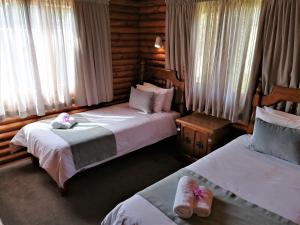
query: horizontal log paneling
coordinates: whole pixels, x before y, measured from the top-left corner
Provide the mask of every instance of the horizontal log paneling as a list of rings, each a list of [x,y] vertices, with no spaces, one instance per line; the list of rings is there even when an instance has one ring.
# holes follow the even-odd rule
[[[110,3],[111,4],[122,6],[131,7],[139,6],[139,3],[135,0],[111,0]]]
[[[118,47],[131,46],[136,47],[136,46],[138,42],[138,40],[112,40],[111,43],[113,46]],[[135,58],[137,58],[136,56]]]
[[[17,160],[19,160],[25,158],[29,156],[26,151],[22,151],[12,154],[1,156],[0,157],[0,165],[11,162]]]
[[[141,2],[140,0],[140,5],[141,3],[140,7],[151,6],[165,5],[165,0],[154,0],[156,1],[150,0],[142,0]]]
[[[127,100],[129,95],[130,87],[136,82],[137,74],[138,74],[139,60],[139,5],[137,1],[133,0],[111,0],[110,3],[111,32],[111,36],[113,76],[114,96],[114,100]]]
[[[6,141],[4,141],[0,142],[0,149],[7,148],[9,147],[10,140]]]
[[[165,27],[165,20],[154,20],[150,21],[140,21],[139,23],[140,27]]]
[[[139,55],[138,52],[135,52],[131,53],[116,53],[112,54],[112,60],[125,59],[137,59]]]
[[[140,46],[140,53],[152,53],[159,54],[163,54],[165,53],[165,49],[163,48],[155,48],[154,46],[150,47]]]
[[[155,67],[164,67],[165,63],[165,52],[164,48],[158,49],[154,47],[156,36],[160,36],[164,43],[165,35],[165,16],[166,8],[165,1],[163,0],[149,1],[151,0],[141,0],[140,3],[139,13],[141,15],[139,23],[140,31],[140,39],[139,37],[140,45],[140,55],[142,59],[146,60],[146,63]]]
[[[111,27],[111,37],[112,55],[114,94],[114,100],[128,100],[129,96],[130,88],[135,82],[137,77],[138,72],[139,52],[139,10],[137,1],[112,0],[110,3]]]
[[[125,27],[130,26],[134,26],[134,27],[138,26],[139,22],[138,24],[138,21],[132,21],[116,20],[112,19],[110,22],[111,26],[123,26]]]
[[[113,75],[114,79],[116,77],[134,77],[138,74],[138,70],[133,70],[131,71],[124,71],[114,72]]]
[[[151,33],[151,34],[155,33],[160,34],[164,34],[165,32],[165,27],[141,27],[140,29],[140,33]]]
[[[117,60],[113,60],[112,63],[113,66],[127,65],[129,64],[138,65],[138,59],[121,59]]]
[[[148,14],[158,14],[163,13],[163,15],[166,11],[166,6],[164,5],[158,5],[146,6],[146,8],[143,4],[140,8],[140,13],[141,15]]]
[[[111,32],[114,33],[119,33],[117,32],[126,33],[137,34],[139,31],[138,27],[120,27],[116,26],[118,27],[113,26],[112,28],[111,26]]]
[[[133,48],[133,46],[123,47],[116,46],[112,46],[112,54],[127,53],[137,53],[137,55],[139,50],[138,46],[134,46]]]
[[[111,12],[110,14],[110,18],[113,19],[128,20],[134,20],[138,21],[139,20],[139,16],[138,13],[134,14],[124,13],[115,12]]]
[[[139,38],[139,35],[137,34],[130,34],[116,33],[112,33],[111,36],[112,41],[118,40],[118,41],[122,40],[126,41],[124,40],[137,40],[138,42]]]
[[[111,14],[113,12],[118,12],[132,14],[136,14],[138,9],[137,7],[131,6],[130,7],[116,4],[112,3],[110,3],[110,10]]]

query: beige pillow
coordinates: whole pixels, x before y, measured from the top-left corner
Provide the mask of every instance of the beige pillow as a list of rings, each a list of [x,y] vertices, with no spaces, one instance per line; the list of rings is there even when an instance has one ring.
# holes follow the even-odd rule
[[[164,102],[162,110],[168,112],[171,110],[172,102],[174,93],[174,89],[173,87],[169,89],[161,88],[157,86],[150,83],[145,82],[144,81],[143,86],[150,87],[152,87],[154,91],[155,90],[161,90],[165,91],[166,95],[165,96]]]
[[[153,97],[154,93],[152,92],[148,92],[139,90],[133,87],[131,87],[131,90],[129,102],[129,107],[132,108],[137,109],[146,113],[151,113],[152,111],[153,101]]]
[[[137,89],[143,91],[151,92],[154,93],[153,100],[153,112],[161,112],[163,109],[164,104],[166,95],[166,91],[155,89],[154,88],[142,85],[137,85]]]

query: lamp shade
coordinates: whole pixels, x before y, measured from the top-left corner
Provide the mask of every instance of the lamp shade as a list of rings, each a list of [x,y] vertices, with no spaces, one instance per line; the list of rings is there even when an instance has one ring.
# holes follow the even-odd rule
[[[160,36],[157,36],[156,38],[154,47],[159,48],[163,47],[162,46],[162,40]]]

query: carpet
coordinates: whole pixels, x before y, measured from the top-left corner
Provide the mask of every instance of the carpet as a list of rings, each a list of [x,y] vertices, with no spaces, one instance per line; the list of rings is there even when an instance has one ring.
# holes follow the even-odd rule
[[[25,160],[0,168],[0,215],[3,225],[99,225],[104,216],[116,205],[139,191],[185,166],[185,162],[181,160],[174,148],[165,143],[159,143],[139,150],[76,175],[70,180],[69,187],[69,193],[67,197],[62,197],[59,193],[55,184],[45,171],[39,168],[34,168],[31,164],[31,160]]]

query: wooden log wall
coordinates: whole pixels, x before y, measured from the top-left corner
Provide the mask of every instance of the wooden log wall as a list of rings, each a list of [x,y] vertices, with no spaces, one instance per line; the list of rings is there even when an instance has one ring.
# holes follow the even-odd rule
[[[114,100],[128,100],[129,95],[130,91],[130,87],[136,82],[138,78],[139,64],[139,9],[138,4],[136,0],[110,0],[111,35],[112,57],[113,74],[114,86]]]
[[[165,52],[164,47],[158,49],[154,47],[156,36],[160,36],[164,43],[165,39],[165,17],[166,9],[165,0],[141,0],[139,3],[139,9],[140,19],[139,23],[140,33],[140,57],[146,61],[147,65],[151,65],[157,67],[164,67],[165,63]]]

